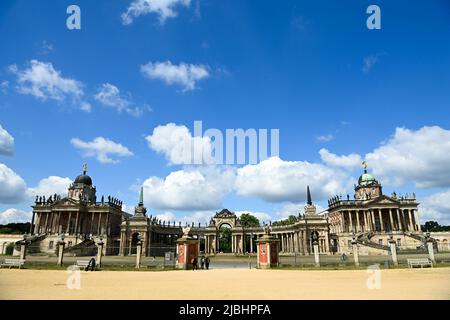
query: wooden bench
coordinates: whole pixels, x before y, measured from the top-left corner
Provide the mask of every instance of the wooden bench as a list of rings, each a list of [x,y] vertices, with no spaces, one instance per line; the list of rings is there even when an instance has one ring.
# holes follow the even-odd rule
[[[15,259],[6,259],[0,264],[0,268],[3,268],[1,267],[6,266],[10,268],[13,267],[18,267],[19,269],[25,264],[25,260]]]
[[[407,259],[407,261],[409,268],[413,268],[415,266],[420,266],[421,268],[424,266],[428,266],[433,267],[433,264],[431,260],[427,258],[423,258],[419,259]]]

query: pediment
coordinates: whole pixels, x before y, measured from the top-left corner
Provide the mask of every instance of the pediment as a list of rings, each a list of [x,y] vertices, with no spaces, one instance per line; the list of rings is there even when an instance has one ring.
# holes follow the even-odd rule
[[[399,203],[398,201],[387,196],[381,196],[369,202],[372,204],[381,204],[388,205],[392,204],[393,205],[398,205]]]

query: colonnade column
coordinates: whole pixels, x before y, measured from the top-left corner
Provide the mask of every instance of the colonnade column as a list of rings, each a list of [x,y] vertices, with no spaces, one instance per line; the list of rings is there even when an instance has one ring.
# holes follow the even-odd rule
[[[384,231],[384,227],[382,215],[382,209],[378,209],[379,214],[380,226],[380,230],[383,231]]]
[[[355,211],[356,215],[356,224],[357,222],[356,232],[362,231],[360,230],[361,228],[359,218],[359,211],[357,210]]]
[[[392,232],[394,229],[394,224],[393,220],[392,209],[389,209],[389,213],[390,221],[391,228],[390,228]]]
[[[353,232],[353,224],[351,212],[352,211],[348,210],[349,224],[349,229],[350,227],[349,231],[350,233]]]

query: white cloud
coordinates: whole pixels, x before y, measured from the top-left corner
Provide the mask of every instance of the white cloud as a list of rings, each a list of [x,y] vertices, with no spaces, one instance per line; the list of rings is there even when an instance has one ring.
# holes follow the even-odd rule
[[[117,143],[102,137],[98,137],[93,140],[94,141],[88,142],[75,138],[71,139],[71,144],[76,148],[80,150],[85,157],[94,157],[101,163],[117,163],[120,161],[114,159],[109,156],[114,155],[120,157],[124,157],[133,156],[133,153],[126,147],[121,144]]]
[[[212,147],[210,137],[193,137],[187,127],[170,123],[165,125],[159,126],[154,129],[152,135],[148,135],[146,139],[150,148],[160,154],[164,155],[170,164],[185,164],[202,163],[211,164],[213,161],[211,156],[212,154]]]
[[[352,154],[339,156],[330,152],[326,149],[320,149],[319,153],[323,162],[328,165],[332,167],[353,168],[358,166],[362,163],[362,159],[360,155],[353,153]]]
[[[150,13],[154,13],[158,15],[160,23],[163,25],[167,18],[172,18],[177,16],[176,7],[182,6],[189,7],[191,0],[134,0],[128,7],[126,12],[121,15],[122,21],[124,25],[128,25],[132,23],[134,19],[140,16],[149,14]]]
[[[164,81],[168,85],[180,85],[183,87],[183,91],[188,91],[196,89],[196,83],[201,80],[209,77],[208,67],[204,65],[197,65],[182,63],[178,65],[173,64],[169,61],[163,62],[150,63],[141,66],[141,72],[147,77],[151,79],[156,79]]]
[[[416,131],[403,128],[397,128],[393,137],[392,137],[380,147],[365,156],[369,165],[376,177],[385,184],[395,186],[400,186],[410,182],[414,182],[418,188],[446,187],[450,187],[450,131],[436,126],[431,127],[423,127]]]
[[[322,135],[315,138],[320,142],[329,142],[335,139],[335,136],[331,134],[326,134],[328,135]]]
[[[17,174],[11,169],[5,165],[0,163],[0,203],[8,204],[11,203],[18,203],[25,199],[27,189],[25,181]]]
[[[376,64],[379,62],[379,55],[369,55],[363,59],[363,64],[362,71],[367,74],[368,73],[370,72],[375,65]]]
[[[50,176],[41,180],[40,180],[37,186],[33,188],[28,188],[28,192],[30,196],[46,196],[47,198],[56,194],[63,196],[67,195],[68,187],[73,181],[67,177]]]
[[[190,168],[173,172],[163,179],[156,177],[151,177],[144,181],[144,198],[146,203],[153,208],[169,210],[210,210],[220,208],[225,195],[232,191],[235,174],[233,169],[223,169],[212,167]]]
[[[72,79],[63,77],[60,71],[56,70],[51,63],[47,63],[36,60],[31,60],[28,68],[21,70],[15,65],[11,65],[8,70],[17,76],[18,89],[19,93],[33,96],[38,99],[45,101],[51,99],[59,102],[63,102],[68,98],[72,100],[72,103],[77,104],[84,111],[90,111],[90,108],[87,108],[87,103],[81,100],[84,95],[83,86],[82,82]]]
[[[9,81],[5,80],[1,82],[0,83],[0,90],[3,94],[7,94],[9,87]]]
[[[318,199],[323,199],[333,194],[336,194],[349,187],[349,176],[345,173],[335,169],[331,169],[321,164],[310,163],[305,161],[285,161],[277,157],[272,157],[255,165],[247,165],[237,170],[236,187],[238,195],[257,197],[269,202],[278,202],[287,201],[296,202],[306,199],[306,186],[309,185],[312,191]]]
[[[420,223],[423,225],[427,221],[439,221],[440,224],[449,225],[450,223],[450,188],[448,190],[436,193],[423,199],[419,209]]]
[[[14,145],[14,139],[0,124],[0,155],[13,155],[14,153],[15,146]]]
[[[31,222],[32,217],[32,213],[20,210],[13,208],[11,208],[4,211],[5,212],[0,212],[0,224],[4,224],[3,225],[11,223],[22,223]]]
[[[102,104],[108,107],[114,108],[120,113],[125,112],[133,116],[138,117],[142,115],[143,111],[140,107],[133,107],[134,104],[131,97],[126,97],[121,94],[119,88],[109,83],[104,83],[98,91],[94,98]]]
[[[40,51],[39,53],[42,55],[46,55],[54,51],[54,49],[53,45],[45,40],[43,42],[42,40]]]
[[[291,202],[289,203],[285,203],[276,213],[277,216],[280,217],[278,220],[282,220],[287,218],[292,215],[294,216],[298,216],[300,214],[305,214],[304,209],[305,205],[306,207],[306,202],[297,203],[293,203]],[[315,196],[313,192],[312,196],[312,200],[318,214],[326,210],[326,209],[315,202]]]

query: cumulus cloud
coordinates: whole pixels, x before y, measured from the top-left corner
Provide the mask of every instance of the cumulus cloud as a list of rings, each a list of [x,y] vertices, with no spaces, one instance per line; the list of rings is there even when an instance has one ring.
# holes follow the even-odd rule
[[[176,17],[177,13],[176,8],[182,6],[189,7],[191,0],[134,0],[129,6],[126,11],[121,15],[122,21],[124,25],[128,25],[132,23],[135,18],[152,13],[158,15],[159,21],[163,25],[166,19]]]
[[[173,123],[170,123],[165,125],[159,126],[154,129],[152,135],[148,135],[146,139],[150,148],[158,153],[163,154],[170,164],[191,164],[196,163],[200,164],[204,163],[211,164],[213,161],[211,157],[212,151],[211,139],[208,137],[193,137],[191,133],[187,127],[182,125],[177,125]]]
[[[441,224],[448,225],[450,224],[450,189],[444,191],[436,193],[423,199],[419,211],[420,219],[420,223],[423,224],[427,221],[439,221]]]
[[[144,198],[147,204],[153,208],[168,210],[199,210],[199,211],[216,209],[221,207],[224,196],[232,191],[234,179],[234,170],[229,168],[212,167],[188,168],[173,172],[163,179],[156,177],[151,177],[144,181]]]
[[[69,177],[50,176],[41,180],[40,180],[37,186],[33,188],[28,188],[28,194],[32,196],[44,196],[48,197],[56,194],[64,196],[67,194],[68,188],[72,181]]]
[[[330,152],[326,149],[320,149],[319,153],[323,162],[328,165],[332,167],[353,168],[358,166],[362,163],[362,159],[360,155],[352,153],[353,154],[339,156]]]
[[[5,165],[0,163],[0,203],[7,204],[14,203],[18,203],[25,199],[27,189],[25,181],[17,174],[11,169]]]
[[[45,101],[48,99],[54,100],[61,103],[67,99],[71,99],[72,103],[76,104],[84,111],[90,111],[90,105],[81,99],[84,95],[83,84],[77,80],[63,77],[60,71],[56,70],[51,63],[42,62],[37,60],[31,60],[28,67],[20,71],[16,64],[9,67],[9,71],[17,76],[17,88],[19,93],[33,96],[38,99]]]
[[[142,108],[134,106],[131,96],[127,97],[121,94],[119,88],[109,83],[104,83],[98,91],[94,98],[102,104],[102,105],[116,109],[119,113],[124,112],[136,117],[142,116],[143,112]]]
[[[372,169],[374,174],[385,184],[396,186],[400,186],[407,183],[414,182],[418,188],[446,187],[450,187],[450,163],[449,159],[450,149],[450,131],[436,126],[431,127],[423,127],[416,131],[403,128],[397,128],[394,135],[386,142],[381,146],[370,153],[366,155],[366,159]]]
[[[96,137],[93,141],[87,142],[80,139],[76,138],[71,139],[71,144],[76,148],[80,150],[85,157],[94,157],[101,163],[110,163],[114,164],[119,162],[119,160],[114,159],[110,156],[126,157],[133,156],[133,153],[126,147],[121,144],[102,137]]]
[[[14,139],[0,124],[0,155],[5,155],[9,156],[14,154]]]
[[[321,164],[311,163],[304,161],[285,161],[277,157],[272,157],[255,165],[247,165],[237,170],[236,187],[238,195],[257,197],[269,202],[280,202],[287,201],[296,202],[306,199],[306,186],[309,185],[312,191],[318,199],[323,199],[332,194],[336,194],[345,190],[349,187],[349,176],[340,170],[333,169]]]
[[[179,85],[183,87],[183,91],[195,90],[197,82],[210,76],[207,66],[182,63],[177,65],[173,64],[169,61],[165,62],[161,62],[149,63],[141,66],[141,70],[142,74],[150,79],[162,80],[168,85]]]
[[[20,210],[14,208],[10,208],[2,212],[0,212],[0,224],[5,225],[5,224],[14,223],[22,223],[31,222],[32,217],[32,213]]]

